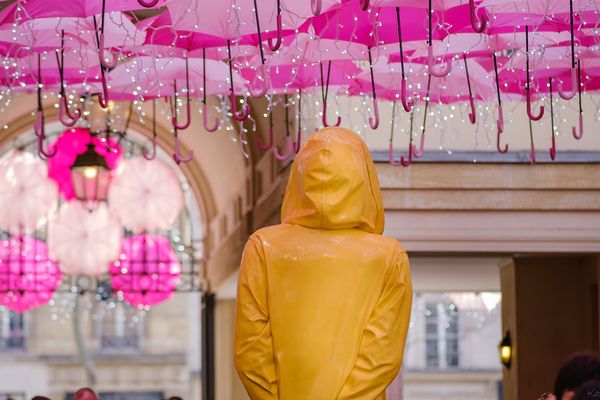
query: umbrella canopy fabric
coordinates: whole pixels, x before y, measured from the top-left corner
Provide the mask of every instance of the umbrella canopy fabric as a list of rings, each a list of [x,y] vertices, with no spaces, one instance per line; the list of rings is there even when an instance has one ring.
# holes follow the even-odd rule
[[[90,211],[81,203],[77,201],[72,201],[64,204],[55,218],[50,221],[48,233],[48,243],[50,256],[59,262],[61,270],[66,274],[75,275],[81,274],[95,276],[108,272],[109,264],[118,258],[123,230],[117,219],[111,214],[105,204],[98,205],[94,210]]]
[[[49,259],[47,247],[44,242],[28,236],[14,236],[9,239],[0,241],[0,305],[21,313],[32,309],[48,302],[61,281],[62,276],[57,263]]]
[[[115,290],[119,292],[128,303],[140,308],[145,308],[170,299],[179,282],[181,271],[181,266],[167,238],[159,235],[143,234],[123,239],[122,250],[120,257],[110,267],[111,282]]]
[[[58,204],[58,189],[56,183],[48,179],[47,164],[30,153],[18,150],[12,150],[0,162],[0,230],[4,230],[14,234],[19,234],[25,231],[33,231],[46,221],[49,216],[56,208]]]
[[[183,194],[179,180],[174,171],[162,162],[158,160],[149,161],[141,157],[125,160],[119,168],[109,188],[108,201],[112,213],[117,216],[124,226],[136,232],[141,232],[168,229],[171,225],[183,207]]]

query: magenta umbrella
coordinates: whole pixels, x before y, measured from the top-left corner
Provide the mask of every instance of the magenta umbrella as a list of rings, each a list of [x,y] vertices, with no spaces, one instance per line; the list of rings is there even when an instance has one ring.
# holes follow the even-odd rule
[[[70,128],[63,132],[50,147],[51,153],[56,148],[56,155],[48,160],[48,176],[52,179],[57,182],[60,191],[65,199],[69,200],[75,197],[74,187],[72,182],[70,169],[78,155],[85,153],[87,149],[87,145],[92,142],[95,144],[95,151],[105,158],[107,164],[110,169],[115,169],[120,160],[122,152],[116,141],[110,138],[109,149],[104,139],[97,136],[92,136],[89,129],[85,128]]]
[[[149,234],[142,234],[123,239],[121,253],[118,259],[111,264],[109,271],[113,287],[125,301],[141,309],[147,309],[152,306],[170,299],[179,283],[181,271],[181,267],[176,255],[171,247],[168,239],[162,236]]]
[[[49,259],[47,247],[44,242],[28,236],[14,236],[9,239],[0,241],[0,305],[21,313],[42,305],[48,302],[61,281],[62,275],[56,262]]]

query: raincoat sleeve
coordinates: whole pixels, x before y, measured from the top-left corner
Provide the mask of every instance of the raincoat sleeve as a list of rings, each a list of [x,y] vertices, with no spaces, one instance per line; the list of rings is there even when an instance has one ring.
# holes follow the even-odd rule
[[[360,347],[356,360],[349,376],[341,390],[338,400],[360,399],[364,400],[385,399],[384,391],[398,373],[402,362],[410,316],[412,300],[412,286],[410,278],[408,255],[401,247],[395,253],[395,261],[388,270],[382,292],[363,332]]]
[[[237,310],[234,348],[235,352],[235,365],[244,386],[252,400],[265,400],[278,399],[276,366],[274,360],[272,337],[267,304],[267,280],[264,254],[261,242],[254,236],[248,240],[243,253],[240,274],[238,279]]]

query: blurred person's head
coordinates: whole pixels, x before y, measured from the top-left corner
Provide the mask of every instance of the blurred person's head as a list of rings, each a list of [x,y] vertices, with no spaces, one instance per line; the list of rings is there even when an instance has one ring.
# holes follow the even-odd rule
[[[595,380],[590,380],[581,385],[576,391],[573,400],[600,400],[600,379],[593,379]]]
[[[559,371],[555,380],[554,389],[554,394],[558,400],[571,400],[575,397],[575,392],[581,385],[590,380],[600,379],[600,353],[586,352],[573,354],[564,362]]]

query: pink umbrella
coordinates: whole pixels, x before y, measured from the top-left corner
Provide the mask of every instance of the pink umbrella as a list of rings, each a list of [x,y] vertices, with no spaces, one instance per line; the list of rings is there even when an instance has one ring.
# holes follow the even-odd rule
[[[98,276],[107,272],[109,264],[118,257],[123,232],[123,228],[119,223],[114,215],[109,212],[106,204],[102,203],[91,211],[79,202],[69,202],[63,204],[55,218],[50,221],[48,229],[48,246],[50,256],[58,261],[62,272],[71,275],[83,275]]]
[[[104,139],[97,136],[92,136],[89,129],[85,128],[70,128],[62,133],[55,142],[50,145],[50,151],[56,150],[56,155],[48,160],[48,176],[57,183],[60,191],[65,199],[69,200],[75,197],[74,187],[72,182],[70,169],[78,155],[85,153],[88,143],[94,143],[96,152],[105,158],[107,164],[110,169],[115,169],[120,160],[122,152],[116,141],[110,138],[109,149]]]
[[[113,288],[129,303],[139,308],[146,309],[171,298],[180,280],[181,267],[176,255],[171,247],[168,239],[162,236],[146,234],[142,234],[123,239],[121,253],[118,259],[111,264],[109,271]]]
[[[0,304],[15,311],[22,313],[47,303],[52,297],[53,293],[61,282],[62,276],[57,263],[49,259],[46,244],[34,238],[26,236],[14,236],[9,239],[0,241]]]
[[[34,231],[42,224],[46,222],[48,218],[58,205],[58,189],[56,183],[47,178],[47,164],[30,153],[16,150],[11,150],[0,162],[0,230],[8,231],[14,234],[20,234],[24,231]]]

